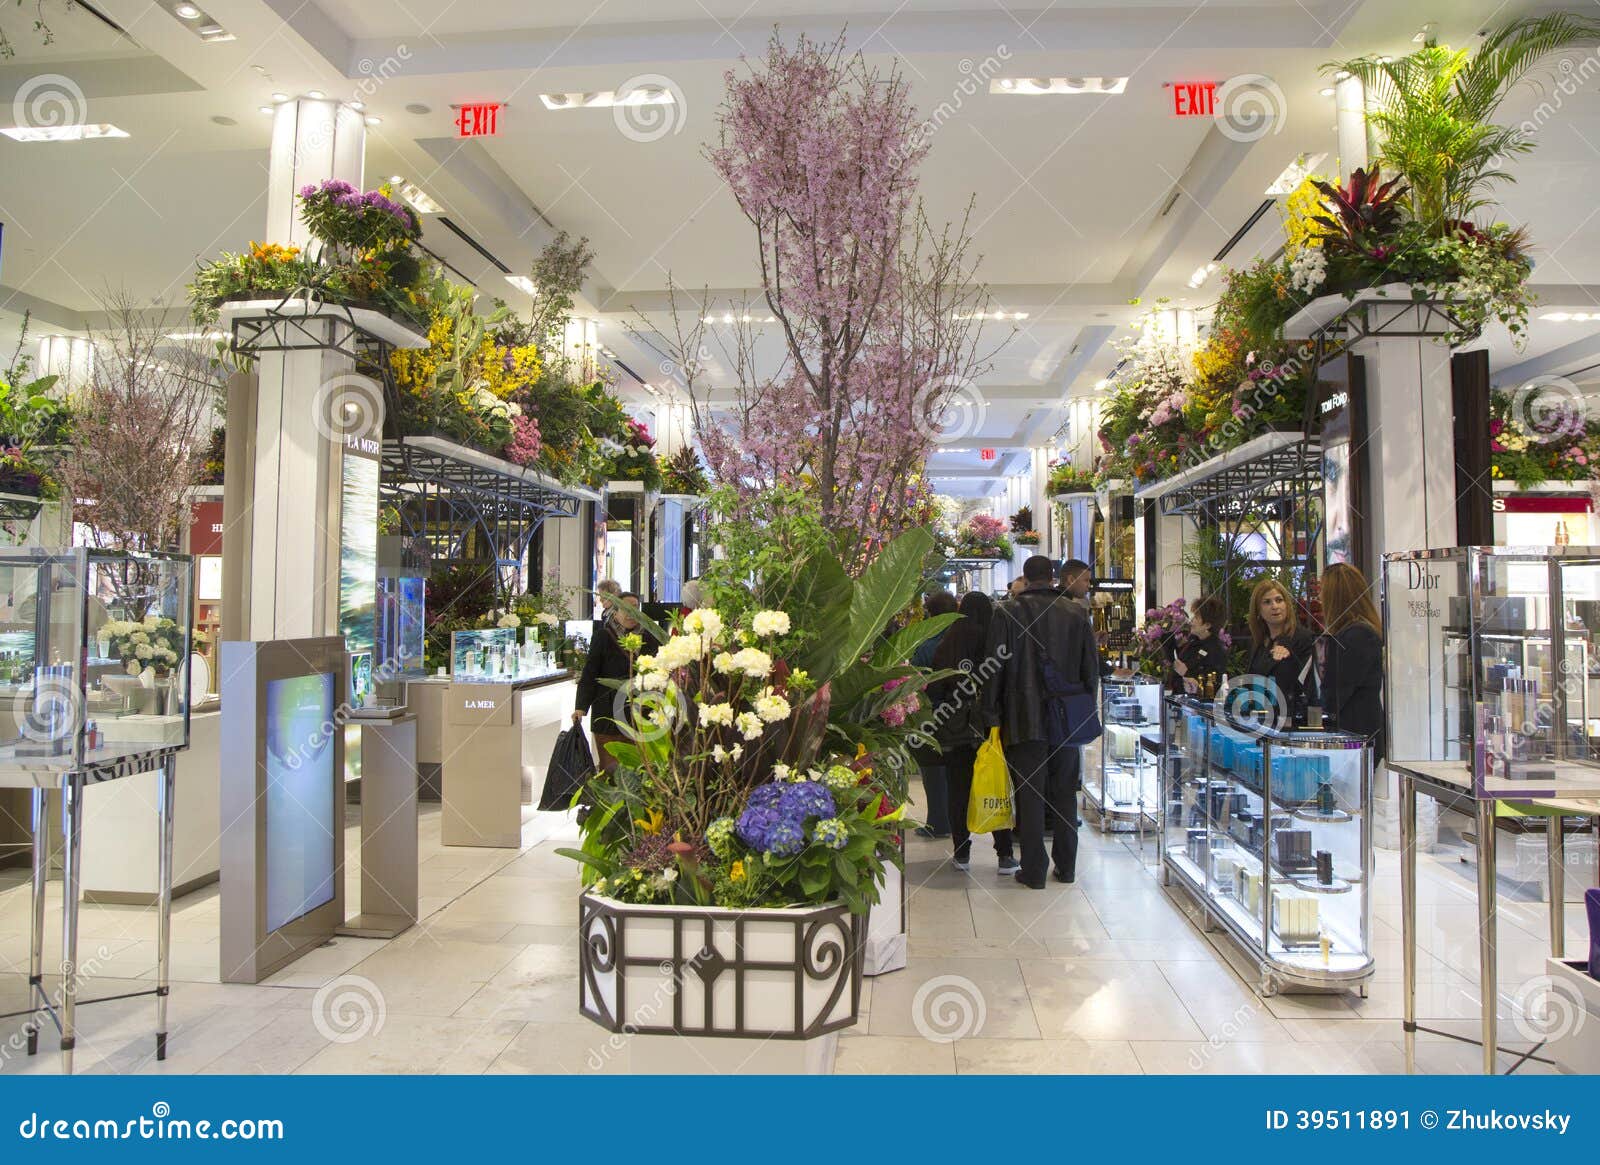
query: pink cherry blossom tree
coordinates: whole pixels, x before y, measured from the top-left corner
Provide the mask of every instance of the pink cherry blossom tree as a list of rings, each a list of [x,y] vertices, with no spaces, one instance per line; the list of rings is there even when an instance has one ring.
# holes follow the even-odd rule
[[[945,433],[946,412],[957,394],[976,396],[972,382],[986,364],[977,352],[985,292],[973,279],[968,216],[957,226],[934,227],[917,199],[917,172],[930,143],[899,72],[883,75],[838,41],[823,46],[802,36],[791,49],[775,33],[766,58],[742,76],[729,71],[718,142],[706,152],[754,230],[761,280],[761,302],[720,307],[701,296],[684,325],[674,287],[671,336],[647,323],[689,387],[699,440],[715,476],[751,492],[771,482],[804,483],[818,491],[826,520],[863,551],[926,517],[929,491],[924,473],[927,454]],[[759,367],[764,325],[782,336],[784,356],[777,372]],[[732,320],[727,329],[706,323],[718,317]]]

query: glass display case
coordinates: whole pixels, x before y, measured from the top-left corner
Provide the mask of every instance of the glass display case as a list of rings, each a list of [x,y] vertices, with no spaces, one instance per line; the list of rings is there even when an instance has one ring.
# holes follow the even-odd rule
[[[1600,548],[1558,546],[1549,548],[1465,547],[1385,555],[1383,595],[1387,655],[1385,704],[1388,720],[1388,761],[1421,776],[1470,790],[1474,798],[1523,800],[1600,796],[1600,664],[1591,645],[1600,624]]]
[[[1216,703],[1169,695],[1162,705],[1161,772],[1161,852],[1166,881],[1178,880],[1259,965],[1263,995],[1294,987],[1364,989],[1374,970],[1371,954],[1371,749],[1365,738],[1339,732],[1274,730],[1251,719],[1230,716]]]
[[[452,678],[457,681],[500,683],[512,683],[545,678],[559,674],[563,670],[554,652],[546,650],[540,645],[537,635],[530,635],[527,643],[518,643],[522,632],[516,627],[495,628],[452,632]]]
[[[189,742],[190,670],[194,613],[192,559],[178,555],[133,555],[79,548],[53,549],[30,547],[0,551],[0,768],[55,772],[108,770],[160,752],[187,747]]]
[[[1145,745],[1145,739],[1159,735],[1161,685],[1147,677],[1128,680],[1105,680],[1101,686],[1101,720],[1104,730],[1099,745],[1099,764],[1086,771],[1083,787],[1085,805],[1098,821],[1102,832],[1140,830],[1157,826],[1158,778],[1156,759]]]

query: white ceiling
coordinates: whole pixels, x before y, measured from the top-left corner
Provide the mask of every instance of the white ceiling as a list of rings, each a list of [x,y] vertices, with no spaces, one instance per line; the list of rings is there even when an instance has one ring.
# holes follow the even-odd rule
[[[1215,255],[1262,201],[1265,187],[1297,153],[1335,150],[1332,112],[1318,67],[1334,57],[1405,50],[1419,25],[1434,19],[1444,41],[1468,44],[1480,21],[1509,19],[1530,6],[1493,0],[1255,0],[1205,4],[1069,0],[1011,8],[996,0],[912,0],[863,12],[857,0],[210,0],[203,4],[237,39],[209,45],[148,0],[106,0],[101,9],[127,31],[119,35],[86,12],[46,0],[57,43],[38,45],[27,6],[0,11],[19,56],[0,65],[0,98],[58,74],[83,92],[87,120],[117,123],[131,138],[70,144],[0,143],[1,315],[32,308],[49,329],[75,329],[107,285],[176,303],[197,258],[245,246],[264,231],[268,119],[257,111],[275,91],[363,98],[382,123],[368,132],[368,182],[398,173],[422,184],[454,222],[514,271],[522,271],[557,228],[590,237],[598,257],[584,306],[601,321],[601,340],[647,381],[664,383],[660,358],[627,333],[639,316],[665,327],[667,276],[680,288],[710,289],[713,309],[742,303],[757,281],[750,230],[704,158],[727,71],[762,53],[773,26],[832,39],[840,30],[879,67],[900,66],[924,115],[939,117],[921,187],[935,218],[958,218],[975,198],[972,223],[994,306],[1029,318],[987,327],[987,341],[1003,345],[974,391],[983,400],[956,448],[935,458],[935,474],[961,477],[955,492],[985,493],[1061,426],[1068,395],[1089,393],[1115,360],[1108,341],[1136,315],[1133,298],[1204,307],[1216,285],[1190,290],[1188,275]],[[1540,146],[1505,193],[1505,216],[1534,230],[1546,309],[1600,306],[1600,259],[1589,192],[1600,175],[1600,84],[1587,85],[1539,125]],[[1222,80],[1245,72],[1270,76],[1285,96],[1279,130],[1252,144],[1229,141],[1207,120],[1172,117],[1168,81]],[[640,76],[662,77],[681,97],[669,134],[633,141],[606,110],[545,111],[538,93],[616,88]],[[1537,323],[1525,352],[1489,338],[1497,376],[1571,370],[1600,362],[1600,332],[1591,325]],[[1117,97],[991,97],[971,80],[998,75],[1128,75],[1127,92]],[[435,223],[424,240],[490,296],[522,299],[479,254]],[[499,137],[469,143],[454,139],[452,103],[507,101]],[[1275,213],[1238,244],[1229,261],[1277,248]],[[1534,117],[1539,97],[1530,91],[1507,104],[1506,121]],[[980,444],[1001,450],[998,463],[977,462]]]

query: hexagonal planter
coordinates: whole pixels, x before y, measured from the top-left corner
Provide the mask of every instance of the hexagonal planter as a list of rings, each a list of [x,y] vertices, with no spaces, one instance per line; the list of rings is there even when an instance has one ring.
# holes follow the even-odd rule
[[[587,891],[580,896],[579,1012],[608,1030],[625,1033],[791,1040],[813,1039],[854,1025],[859,1017],[865,926],[840,903],[791,908],[739,910],[711,907],[631,905]]]

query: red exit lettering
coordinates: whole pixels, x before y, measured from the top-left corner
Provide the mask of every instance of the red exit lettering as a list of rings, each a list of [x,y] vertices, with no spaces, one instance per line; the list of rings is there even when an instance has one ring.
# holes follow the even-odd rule
[[[1216,82],[1197,82],[1193,83],[1175,82],[1172,85],[1175,116],[1184,117],[1198,116],[1211,118],[1215,113],[1215,102]]]
[[[498,112],[501,107],[501,103],[478,103],[459,106],[456,122],[458,137],[465,138],[496,135],[498,131]]]

